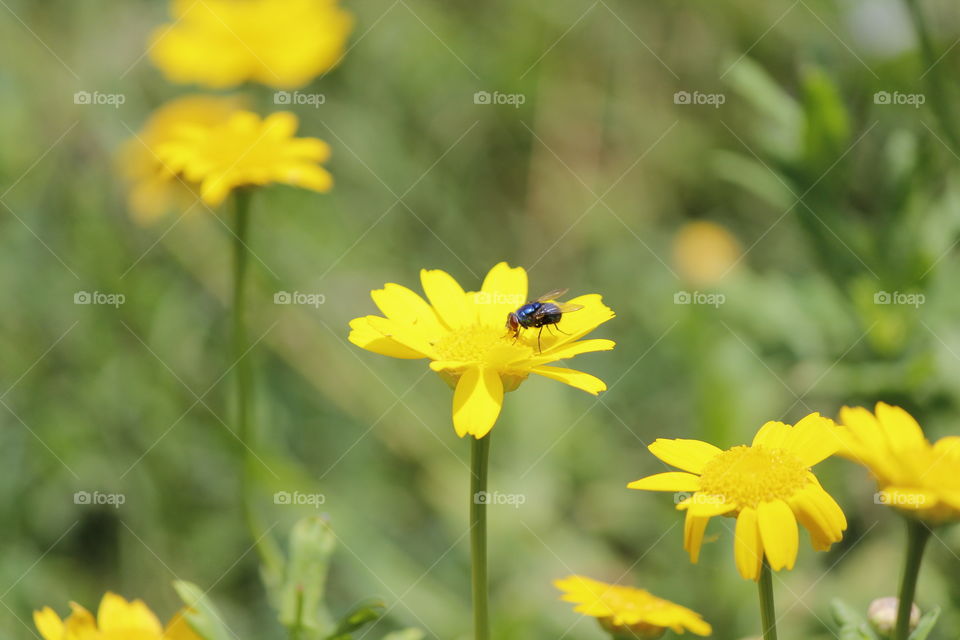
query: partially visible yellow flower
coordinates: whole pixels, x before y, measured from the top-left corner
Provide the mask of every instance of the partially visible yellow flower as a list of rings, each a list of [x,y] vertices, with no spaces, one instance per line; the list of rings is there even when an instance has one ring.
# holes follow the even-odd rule
[[[157,154],[159,147],[175,139],[175,134],[185,126],[208,127],[225,121],[233,114],[241,110],[244,101],[237,97],[193,95],[173,100],[158,108],[149,118],[141,130],[124,144],[119,155],[119,170],[129,183],[128,206],[135,219],[142,223],[152,222],[171,210],[187,208],[197,201],[196,185],[185,184],[184,180],[161,162]]]
[[[165,630],[158,619],[142,600],[127,601],[122,597],[108,591],[102,598],[96,618],[86,609],[78,604],[70,602],[71,614],[63,621],[50,606],[34,612],[35,626],[44,640],[200,640],[179,613],[173,617]]]
[[[709,286],[717,283],[736,265],[742,254],[742,248],[739,242],[725,227],[711,221],[696,221],[685,224],[676,234],[673,244],[673,254],[674,262],[680,274],[685,280],[700,286]]]
[[[236,187],[282,183],[324,192],[333,186],[332,176],[318,164],[329,158],[331,148],[318,138],[294,138],[299,121],[294,114],[287,112],[274,113],[263,120],[253,112],[241,111],[233,114],[222,122],[209,126],[186,124],[177,128],[172,138],[157,148],[157,154],[168,169],[181,174],[189,181],[199,183],[202,199],[211,206],[218,206]]]
[[[844,443],[840,454],[867,467],[877,481],[879,501],[921,518],[933,524],[960,520],[960,437],[954,436],[945,437],[932,444],[927,440],[915,419],[905,409],[878,402],[873,413],[862,407],[840,409],[840,421],[843,426]]]
[[[554,585],[565,594],[560,599],[577,604],[575,611],[596,618],[605,629],[614,633],[621,633],[634,637],[659,637],[665,629],[670,629],[676,633],[682,633],[686,630],[701,636],[709,636],[712,631],[711,627],[698,613],[669,601],[652,595],[648,591],[625,586],[609,584],[578,575],[573,575],[555,581]]]
[[[603,339],[579,340],[598,326],[614,317],[613,311],[602,303],[601,296],[596,294],[583,295],[568,301],[583,308],[563,315],[556,327],[545,327],[538,339],[538,329],[524,329],[516,339],[505,327],[508,315],[529,300],[527,275],[523,267],[512,268],[504,261],[491,268],[479,292],[467,292],[446,272],[439,270],[421,270],[421,283],[429,303],[412,290],[397,284],[388,284],[370,294],[385,317],[368,316],[351,320],[349,340],[364,349],[396,358],[431,360],[430,367],[455,388],[453,400],[453,422],[458,435],[482,438],[492,429],[502,408],[504,392],[514,390],[531,373],[562,382],[596,395],[607,388],[602,380],[580,371],[548,365],[583,353],[613,349],[615,342]]]
[[[767,422],[756,434],[750,446],[741,445],[724,450],[698,440],[658,439],[647,448],[664,462],[685,471],[660,473],[629,483],[631,489],[690,493],[676,507],[686,512],[684,546],[693,562],[697,563],[706,526],[712,516],[725,515],[736,518],[735,543],[735,561],[739,572],[744,578],[758,580],[764,555],[773,570],[792,569],[798,553],[798,522],[808,530],[814,550],[825,550],[840,540],[847,525],[843,511],[822,487],[810,468],[836,452],[840,442],[839,430],[832,421],[813,412],[792,426],[779,422]]]
[[[219,88],[236,86],[245,82],[254,82],[282,89],[301,87],[339,62],[353,24],[352,16],[340,8],[336,0],[174,0],[171,5],[173,23],[160,27],[154,34],[149,50],[152,61],[173,82]]]

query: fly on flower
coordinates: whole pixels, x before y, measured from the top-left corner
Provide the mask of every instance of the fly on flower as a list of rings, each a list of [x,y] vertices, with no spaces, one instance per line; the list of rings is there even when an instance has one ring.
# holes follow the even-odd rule
[[[554,327],[562,333],[556,326],[562,318],[563,314],[583,309],[582,305],[559,302],[556,299],[564,295],[569,289],[554,290],[527,303],[508,315],[506,326],[513,334],[515,340],[519,338],[521,328],[539,328],[537,340],[538,344],[538,352],[542,353],[541,342],[540,338],[544,327]]]

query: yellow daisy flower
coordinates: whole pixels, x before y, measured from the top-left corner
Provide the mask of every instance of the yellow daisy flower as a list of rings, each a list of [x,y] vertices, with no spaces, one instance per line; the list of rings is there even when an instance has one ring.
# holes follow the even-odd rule
[[[337,64],[343,55],[345,44],[353,25],[353,17],[340,8],[336,0],[174,0],[171,5],[173,22],[156,29],[148,53],[156,66],[173,82],[185,84],[193,83],[214,88],[233,87],[249,81],[283,89],[299,88]]]
[[[177,129],[172,139],[158,146],[157,151],[161,161],[172,171],[183,174],[186,179],[200,184],[200,192],[204,201],[211,206],[218,206],[236,187],[282,183],[324,192],[333,186],[332,176],[318,164],[329,158],[330,148],[326,143],[316,138],[294,138],[299,121],[294,114],[287,112],[274,113],[263,120],[253,112],[239,111],[222,122],[209,126],[183,124]]]
[[[905,409],[878,402],[873,413],[862,407],[843,407],[840,416],[844,436],[840,454],[867,467],[875,478],[879,487],[878,500],[934,524],[960,519],[960,436],[946,436],[931,445],[916,420]]]
[[[750,446],[741,445],[724,450],[702,441],[678,439],[658,439],[647,448],[665,462],[684,471],[659,473],[630,483],[628,488],[653,491],[689,492],[676,507],[686,512],[684,545],[693,563],[697,562],[706,527],[711,516],[726,515],[736,518],[735,543],[735,561],[739,572],[744,578],[758,580],[764,555],[773,570],[792,569],[798,553],[798,522],[808,530],[814,550],[825,550],[840,540],[847,525],[843,511],[822,487],[810,468],[836,452],[841,440],[833,421],[813,412],[792,426],[779,422],[767,422],[756,434]]]
[[[185,184],[183,179],[161,162],[157,154],[157,148],[176,139],[175,135],[183,126],[210,127],[226,120],[233,114],[241,110],[244,101],[237,97],[193,95],[176,99],[162,106],[153,113],[139,132],[124,144],[119,153],[119,170],[129,184],[128,206],[135,219],[142,223],[152,222],[171,210],[188,208],[198,197],[193,185]]]
[[[630,637],[659,637],[667,628],[677,633],[682,633],[686,630],[701,636],[709,636],[712,631],[711,626],[696,612],[669,601],[657,597],[642,589],[610,584],[577,575],[572,575],[554,582],[555,587],[565,593],[560,599],[577,604],[575,611],[597,618],[603,628],[615,634],[624,634]]]
[[[364,349],[396,358],[431,360],[430,367],[455,388],[453,400],[453,421],[458,436],[471,435],[478,439],[484,437],[493,427],[501,410],[504,392],[514,390],[531,373],[559,381],[596,395],[607,388],[602,380],[580,371],[548,365],[586,352],[611,350],[615,342],[603,339],[579,340],[598,326],[614,317],[614,312],[602,303],[601,295],[591,294],[571,299],[568,304],[583,307],[574,312],[564,313],[558,325],[542,329],[522,329],[516,338],[505,326],[508,315],[529,300],[527,275],[523,267],[512,268],[504,261],[491,269],[478,292],[465,292],[452,276],[440,270],[421,270],[421,282],[428,302],[411,290],[398,284],[388,284],[370,294],[384,316],[368,316],[351,320],[349,340]]]
[[[96,618],[86,609],[78,604],[70,603],[72,613],[63,621],[50,606],[34,612],[35,626],[44,640],[176,640],[202,640],[191,629],[180,613],[174,616],[165,629],[158,619],[142,600],[127,601],[122,597],[108,591],[102,598]]]

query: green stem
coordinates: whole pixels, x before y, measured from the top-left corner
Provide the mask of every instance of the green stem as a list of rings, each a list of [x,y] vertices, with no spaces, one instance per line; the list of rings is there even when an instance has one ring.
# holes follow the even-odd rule
[[[470,514],[471,536],[472,596],[474,619],[474,640],[489,640],[487,561],[486,512],[488,500],[486,493],[490,438],[489,434],[480,439],[472,439],[471,450],[471,497]]]
[[[251,430],[250,423],[252,400],[252,370],[250,360],[247,356],[248,344],[246,321],[246,286],[248,267],[248,244],[251,192],[241,189],[235,192],[234,248],[233,253],[232,338],[232,365],[236,370],[235,393],[235,435],[237,439],[240,464],[241,500],[244,517],[255,540],[258,536],[250,503],[251,480],[250,475]]]
[[[762,563],[761,572],[758,584],[762,626],[762,636],[764,640],[777,640],[775,606],[774,601],[772,577],[772,572],[765,558]]]
[[[954,117],[954,113],[945,89],[946,85],[941,71],[942,55],[938,56],[931,35],[928,23],[919,4],[919,0],[905,0],[920,46],[924,63],[928,67],[923,76],[928,76],[927,86],[931,96],[931,106],[943,132],[954,154],[960,154],[960,138]]]
[[[919,519],[907,518],[907,534],[906,557],[900,585],[897,620],[893,640],[907,640],[910,632],[910,618],[916,590],[916,586],[924,550],[931,533],[930,529]]]

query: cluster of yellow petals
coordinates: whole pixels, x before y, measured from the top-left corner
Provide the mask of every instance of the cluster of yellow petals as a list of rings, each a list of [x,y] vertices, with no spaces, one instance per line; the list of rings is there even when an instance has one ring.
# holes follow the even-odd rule
[[[881,402],[876,405],[874,413],[863,407],[844,407],[840,412],[843,440],[840,454],[867,467],[878,483],[880,501],[933,524],[960,520],[960,436],[947,436],[932,444],[925,436],[917,421],[904,409]]]
[[[88,610],[76,603],[71,603],[71,613],[64,621],[50,606],[34,612],[34,622],[43,640],[200,640],[199,636],[189,627],[181,612],[172,618],[165,629],[157,617],[142,600],[127,601],[121,596],[108,592],[102,598],[95,618]]]
[[[157,29],[149,49],[150,58],[172,82],[218,88],[233,87],[249,81],[283,89],[301,87],[339,62],[353,24],[352,16],[340,8],[336,0],[173,0],[172,7],[173,22]]]
[[[808,530],[814,549],[825,550],[840,540],[847,523],[842,511],[809,469],[836,452],[841,442],[840,430],[832,421],[814,412],[792,426],[779,422],[768,422],[758,431],[750,445],[723,450],[701,440],[659,439],[648,447],[651,452],[665,462],[684,471],[659,473],[628,484],[631,489],[678,492],[681,497],[676,508],[686,512],[684,546],[693,562],[697,562],[707,524],[712,516],[727,515],[736,518],[734,551],[737,569],[744,578],[758,580],[764,557],[773,570],[793,568],[799,547],[798,523]]]
[[[686,630],[701,636],[708,636],[712,631],[711,626],[696,612],[664,599],[659,598],[642,589],[610,584],[577,575],[572,575],[555,581],[554,585],[563,592],[562,600],[576,604],[575,611],[598,619],[607,630],[616,633],[622,633],[631,637],[659,637],[665,629],[670,629],[676,633],[682,633]]]
[[[607,388],[602,380],[584,372],[548,365],[583,353],[613,349],[614,342],[602,339],[580,340],[589,332],[615,316],[596,293],[580,296],[568,301],[583,308],[564,314],[557,326],[540,329],[523,329],[517,338],[504,327],[508,316],[528,300],[528,280],[526,270],[500,263],[490,270],[479,291],[465,291],[451,275],[439,270],[421,270],[421,283],[427,299],[399,284],[388,284],[370,294],[384,316],[366,316],[352,320],[349,340],[364,349],[390,357],[431,360],[430,368],[454,386],[453,421],[458,435],[482,438],[492,429],[502,408],[504,393],[513,390],[531,373],[562,382],[596,395]]]

